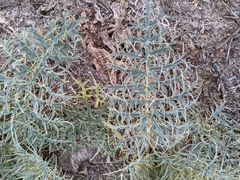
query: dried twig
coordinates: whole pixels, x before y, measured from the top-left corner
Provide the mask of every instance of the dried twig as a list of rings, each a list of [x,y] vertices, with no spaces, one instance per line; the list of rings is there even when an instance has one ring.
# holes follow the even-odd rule
[[[2,9],[10,7],[14,7],[19,5],[19,3],[10,3],[8,4],[4,4],[0,5],[0,9]]]
[[[223,82],[226,86],[230,88],[234,86],[233,85],[232,82],[228,79],[224,77],[224,76],[221,72],[217,64],[214,62],[213,65],[213,67],[215,71],[218,75],[219,77]]]
[[[200,66],[201,65],[197,66],[193,65],[189,63],[189,66],[196,69],[199,69],[207,67],[209,64],[209,62],[208,62],[204,64]]]
[[[228,42],[229,40],[234,38],[238,37],[238,33],[240,30],[240,23],[237,28],[230,36],[220,43],[217,44],[219,45],[215,45],[216,49],[218,49]]]
[[[225,59],[226,62],[228,62],[229,55],[231,47],[231,44],[233,39],[232,37],[229,43],[227,54],[226,58]]]

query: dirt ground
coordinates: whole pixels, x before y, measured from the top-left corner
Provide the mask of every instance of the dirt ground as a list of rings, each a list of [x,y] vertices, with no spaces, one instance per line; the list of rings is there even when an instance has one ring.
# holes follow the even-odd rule
[[[198,102],[200,106],[209,110],[214,101],[219,102],[225,99],[226,103],[226,111],[229,116],[233,118],[235,123],[240,127],[240,0],[159,0],[151,0],[152,6],[156,11],[162,10],[165,15],[165,22],[172,30],[175,28],[177,36],[175,50],[180,52],[183,50],[178,48],[178,44],[184,44],[185,57],[190,66],[192,71],[197,70],[198,74],[198,79],[196,92],[199,96]],[[125,37],[125,31],[128,26],[137,21],[144,13],[144,8],[142,0],[0,0],[0,41],[2,42],[4,38],[8,38],[12,33],[21,31],[26,28],[33,26],[40,28],[44,28],[53,18],[62,16],[63,12],[69,10],[76,18],[81,17],[86,17],[86,21],[78,28],[83,34],[83,40],[78,49],[80,55],[79,61],[73,64],[69,71],[75,78],[84,81],[88,80],[94,77],[100,85],[110,84],[110,76],[112,81],[118,82],[118,78],[116,74],[112,74],[110,68],[105,65],[111,61],[111,53],[121,50],[122,47],[117,45],[117,41]],[[89,175],[87,179],[100,179],[100,176],[95,177]],[[77,88],[73,84],[73,88]],[[1,59],[0,63],[4,62]]]

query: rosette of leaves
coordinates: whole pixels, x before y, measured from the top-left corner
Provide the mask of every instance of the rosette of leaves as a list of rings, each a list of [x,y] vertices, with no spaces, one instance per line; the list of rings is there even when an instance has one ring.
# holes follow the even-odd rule
[[[5,64],[1,67],[0,82],[0,122],[1,126],[0,133],[1,149],[0,154],[1,158],[0,171],[0,177],[4,179],[57,179],[55,161],[52,152],[61,149],[71,143],[76,143],[76,130],[75,126],[77,122],[66,121],[61,113],[65,103],[68,98],[65,94],[63,89],[64,81],[64,72],[57,69],[58,65],[62,63],[67,67],[79,56],[75,51],[77,43],[81,38],[80,33],[75,29],[83,19],[74,20],[71,16],[66,16],[51,23],[47,30],[38,30],[31,28],[15,35],[11,38],[4,41],[2,52],[6,58]]]
[[[140,19],[138,23],[128,28],[128,38],[122,41],[124,47],[124,51],[116,53],[114,61],[110,66],[118,73],[122,82],[119,84],[114,84],[106,87],[106,95],[110,100],[110,110],[115,117],[112,121],[106,123],[107,126],[112,129],[118,142],[115,147],[125,154],[127,159],[125,168],[118,171],[123,171],[121,178],[130,179],[220,179],[224,177],[234,178],[239,177],[239,153],[236,148],[239,144],[238,140],[239,136],[233,129],[237,129],[230,123],[228,118],[223,112],[224,108],[224,104],[218,105],[206,114],[198,110],[195,106],[196,100],[191,92],[195,84],[191,84],[186,80],[189,70],[187,62],[183,58],[183,53],[179,54],[173,51],[172,46],[174,42],[174,36],[171,40],[165,38],[169,36],[167,27],[164,23],[164,16],[161,14],[157,16],[151,11],[150,4],[146,0],[146,13],[144,17]],[[233,154],[229,153],[233,150]]]

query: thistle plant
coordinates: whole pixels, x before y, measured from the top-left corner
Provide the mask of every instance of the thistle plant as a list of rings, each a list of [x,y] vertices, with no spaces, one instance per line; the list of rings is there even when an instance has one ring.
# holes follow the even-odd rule
[[[240,173],[239,130],[224,112],[224,103],[217,104],[208,111],[202,111],[196,104],[197,100],[192,93],[195,83],[192,84],[186,80],[189,72],[188,64],[184,59],[184,51],[180,54],[173,51],[174,37],[169,40],[168,27],[163,22],[164,15],[153,14],[149,4],[146,0],[146,15],[139,22],[128,29],[128,38],[121,42],[124,46],[124,51],[116,53],[111,65],[114,71],[120,72],[121,84],[115,84],[107,86],[104,99],[95,80],[93,86],[87,87],[85,82],[75,79],[75,83],[81,87],[81,91],[70,97],[64,92],[65,72],[58,69],[59,64],[68,67],[78,56],[76,50],[77,42],[82,38],[76,28],[82,19],[76,21],[66,15],[61,19],[54,21],[46,31],[31,28],[16,35],[11,39],[5,41],[1,51],[7,59],[0,71],[0,175],[1,179],[65,179],[58,174],[55,152],[59,150],[67,151],[71,147],[76,147],[79,142],[96,147],[108,154],[119,152],[121,159],[125,164],[123,168],[118,170],[122,179],[190,179],[240,179]],[[81,101],[80,105],[67,105],[69,98],[76,98]],[[116,64],[117,60],[122,62]]]
[[[56,179],[60,178],[56,173],[56,166],[53,152],[77,142],[76,134],[76,130],[73,122],[69,121],[64,118],[63,111],[66,102],[69,98],[64,92],[65,75],[63,71],[57,71],[58,65],[63,63],[67,68],[79,55],[75,52],[77,43],[82,38],[76,28],[83,19],[75,20],[70,16],[65,15],[64,17],[53,22],[47,30],[38,30],[31,28],[18,34],[15,34],[13,38],[4,41],[2,52],[6,56],[6,61],[1,70],[0,79],[0,135],[1,133],[0,144],[1,148],[0,153],[1,157],[0,172],[0,177],[4,179]]]
[[[192,91],[196,83],[190,84],[186,79],[189,72],[188,64],[183,58],[185,53],[179,54],[172,49],[174,42],[174,35],[171,40],[165,38],[168,32],[168,27],[162,23],[164,16],[161,14],[156,16],[151,10],[150,4],[146,0],[146,15],[137,23],[128,28],[128,38],[121,42],[124,46],[124,51],[116,53],[113,63],[110,65],[115,72],[120,72],[121,84],[113,84],[106,87],[106,95],[110,100],[110,110],[114,118],[112,121],[104,123],[113,131],[118,142],[114,147],[125,154],[127,159],[125,168],[121,169],[123,179],[222,179],[226,178],[235,179],[239,178],[239,149],[239,135],[235,132],[236,128],[224,113],[224,104],[217,105],[209,112],[205,113],[199,110],[196,106],[197,99],[192,95]],[[117,61],[121,61],[121,63],[114,64]]]
[[[64,109],[64,114],[73,122],[75,127],[78,127],[78,133],[76,133],[79,142],[83,144],[97,148],[102,151],[108,154],[112,154],[109,148],[109,145],[114,143],[115,139],[110,134],[110,130],[104,126],[104,122],[109,118],[108,102],[102,93],[100,88],[97,83],[93,77],[93,85],[88,87],[87,82],[82,82],[78,80],[73,77],[74,81],[80,88],[79,92],[74,92],[76,98],[80,103],[76,105],[72,105],[69,109]]]

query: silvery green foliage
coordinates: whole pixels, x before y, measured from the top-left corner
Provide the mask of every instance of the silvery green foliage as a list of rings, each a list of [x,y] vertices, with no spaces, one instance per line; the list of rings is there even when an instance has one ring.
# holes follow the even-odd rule
[[[151,12],[150,4],[146,3],[146,15],[136,24],[129,27],[128,32],[129,38],[123,41],[124,47],[124,51],[115,53],[115,60],[111,65],[115,72],[119,72],[119,75],[122,79],[122,83],[107,86],[106,96],[111,100],[110,109],[115,118],[112,122],[105,124],[112,129],[119,143],[114,147],[126,153],[128,159],[128,163],[126,167],[121,170],[129,172],[121,177],[128,179],[227,179],[238,179],[240,174],[239,163],[239,136],[236,132],[236,127],[228,121],[228,117],[223,113],[224,105],[217,105],[208,112],[198,111],[194,106],[196,101],[191,93],[194,86],[190,84],[185,80],[189,69],[182,55],[179,55],[171,49],[175,39],[169,40],[165,39],[168,31],[167,27],[161,23],[164,17],[160,15],[154,16]],[[119,60],[121,63],[113,63]]]
[[[120,52],[116,53],[116,59],[121,59],[125,66],[119,66],[112,64],[113,69],[121,72],[122,84],[116,84],[108,87],[108,94],[112,101],[111,111],[116,115],[116,126],[112,126],[113,129],[118,131],[123,130],[126,137],[123,142],[132,145],[131,153],[147,151],[150,148],[161,149],[165,151],[173,148],[185,138],[187,137],[191,128],[194,124],[189,121],[190,117],[188,110],[191,110],[194,102],[194,98],[190,92],[192,87],[184,79],[187,72],[187,64],[184,60],[182,55],[176,57],[171,48],[174,41],[167,42],[165,38],[168,29],[160,23],[162,16],[160,15],[154,19],[151,19],[150,9],[147,9],[146,16],[140,20],[138,24],[131,26],[128,31],[129,37],[125,43],[126,52]]]
[[[2,67],[0,77],[0,126],[1,142],[0,161],[0,176],[4,179],[54,179],[59,177],[55,175],[56,171],[56,167],[50,165],[54,162],[54,158],[49,153],[53,152],[69,144],[76,142],[76,130],[74,126],[76,122],[67,121],[62,117],[61,112],[67,99],[63,88],[64,82],[64,72],[56,71],[59,64],[63,62],[68,66],[71,62],[77,58],[77,54],[75,51],[77,42],[80,40],[81,36],[76,28],[83,19],[75,20],[66,15],[61,19],[54,21],[46,31],[41,31],[31,28],[18,34],[15,34],[13,38],[4,41],[2,51],[7,59],[5,65]],[[49,162],[45,161],[42,153],[48,154]]]

